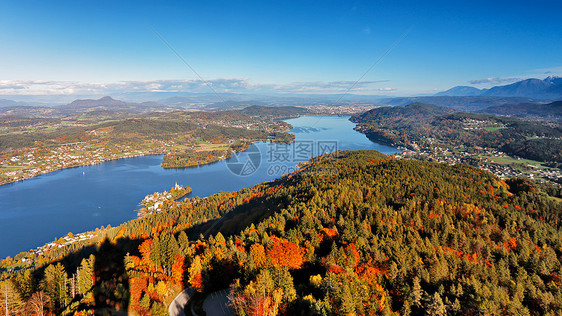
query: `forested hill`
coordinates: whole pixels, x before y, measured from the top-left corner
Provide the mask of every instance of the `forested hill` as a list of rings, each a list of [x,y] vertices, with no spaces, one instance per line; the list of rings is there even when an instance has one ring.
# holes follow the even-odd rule
[[[61,248],[42,258],[35,258],[36,272],[4,272],[12,299],[21,303],[36,301],[41,289],[50,299],[44,307],[56,313],[127,310],[142,315],[164,315],[168,304],[183,287],[192,286],[201,296],[228,287],[234,308],[240,315],[357,315],[398,313],[402,315],[557,314],[562,312],[562,259],[561,203],[548,196],[530,182],[515,180],[506,183],[490,174],[465,165],[449,165],[391,158],[374,151],[353,151],[330,155],[278,180],[236,192],[222,193],[203,199],[193,199],[164,205],[165,212],[129,222],[106,231],[106,241],[92,240],[83,247]],[[62,286],[76,272],[80,281],[78,290],[71,293]],[[201,308],[200,299],[195,299],[194,310]],[[3,260],[3,268],[11,262]]]
[[[358,123],[358,130],[365,134],[373,141],[413,148],[417,146],[430,150],[437,147],[443,148],[456,149],[460,146],[469,147],[477,146],[498,149],[508,154],[544,162],[562,163],[562,128],[559,124],[524,121],[516,118],[504,117],[482,114],[459,112],[454,112],[448,108],[418,103],[413,103],[406,106],[386,107],[375,108],[362,114],[356,115],[351,118],[353,122]]]
[[[379,124],[384,122],[389,125],[410,126],[413,124],[426,124],[430,122],[437,116],[449,114],[456,112],[456,110],[450,108],[416,102],[404,106],[384,107],[376,108],[361,114],[353,116],[353,122],[366,123],[373,122]]]
[[[534,118],[550,120],[560,122],[562,121],[562,101],[557,101],[547,104],[527,103],[511,104],[507,104],[495,106],[491,106],[482,110],[482,112],[493,114],[506,115],[525,118]]]

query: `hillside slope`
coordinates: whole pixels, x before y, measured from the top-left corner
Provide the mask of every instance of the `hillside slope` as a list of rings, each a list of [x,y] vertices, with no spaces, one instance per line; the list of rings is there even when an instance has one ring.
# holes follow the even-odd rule
[[[434,105],[451,108],[460,111],[477,112],[488,107],[495,106],[500,106],[506,104],[529,103],[540,103],[542,101],[524,97],[504,97],[482,96],[458,96],[436,95],[434,96],[404,97],[389,98],[380,100],[377,104],[388,106],[403,106],[415,102]]]
[[[409,160],[397,160],[374,151],[354,151],[326,156],[281,179],[236,192],[221,193],[204,199],[197,198],[166,204],[162,213],[135,220],[105,231],[105,236],[71,248],[60,248],[35,260],[35,272],[7,271],[3,275],[18,294],[21,301],[31,301],[42,288],[51,299],[48,309],[61,314],[122,311],[143,315],[164,315],[168,304],[183,287],[192,286],[201,296],[228,287],[233,307],[239,314],[347,315],[399,313],[403,315],[538,314],[562,312],[561,272],[562,238],[560,227],[562,204],[549,197],[533,184],[518,180],[505,183],[492,175],[464,165],[453,166]],[[76,272],[81,280],[78,292],[61,291],[60,286]],[[3,260],[2,267],[6,268],[10,262]]]
[[[403,107],[379,107],[358,115],[352,116],[351,120],[358,124],[357,130],[365,134],[372,140],[376,142],[413,148],[417,146],[427,149],[438,147],[452,148],[460,146],[471,147],[477,146],[498,149],[510,154],[529,159],[546,162],[562,163],[562,130],[561,126],[544,123],[525,121],[515,118],[460,112],[452,113],[451,109],[437,106],[417,103],[413,103]]]
[[[482,110],[485,113],[512,116],[524,118],[549,120],[561,122],[562,120],[562,101],[556,101],[551,103],[545,104],[528,103],[510,104],[489,107]]]

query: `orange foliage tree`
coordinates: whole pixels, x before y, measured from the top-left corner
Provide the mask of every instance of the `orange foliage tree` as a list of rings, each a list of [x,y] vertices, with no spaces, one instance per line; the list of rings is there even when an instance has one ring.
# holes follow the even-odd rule
[[[147,288],[147,279],[143,277],[136,277],[130,279],[130,285],[131,305],[133,306],[138,305],[141,299],[143,292],[145,292]]]
[[[182,285],[183,284],[184,276],[184,266],[185,266],[183,257],[179,255],[175,255],[174,258],[174,262],[172,266],[172,277],[174,281],[178,284]]]
[[[293,243],[292,243],[285,239],[278,238],[274,236],[270,238],[273,242],[273,246],[267,253],[271,260],[274,267],[279,268],[286,267],[290,269],[299,269],[305,261],[304,255],[306,250]]]
[[[189,282],[193,288],[195,288],[197,291],[202,292],[203,288],[202,267],[200,256],[195,256],[195,257],[189,269]]]
[[[256,266],[261,268],[266,266],[267,260],[267,259],[263,245],[256,243],[257,244],[253,244],[250,248],[250,254],[252,257]]]

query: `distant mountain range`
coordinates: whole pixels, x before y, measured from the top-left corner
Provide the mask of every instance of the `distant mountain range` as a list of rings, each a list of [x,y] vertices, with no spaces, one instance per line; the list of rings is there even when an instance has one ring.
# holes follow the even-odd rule
[[[379,105],[398,106],[402,106],[417,102],[453,108],[457,110],[473,112],[479,112],[486,108],[493,106],[499,106],[508,104],[531,103],[548,103],[548,101],[533,99],[525,97],[504,97],[482,96],[445,96],[441,95],[439,96],[404,97],[389,98],[383,99],[378,102]]]
[[[222,93],[218,96],[211,93],[183,93],[175,95],[171,93],[129,95],[123,94],[116,97],[128,100],[141,100],[139,101],[124,101],[105,96],[98,99],[80,99],[61,105],[39,103],[28,101],[0,99],[0,116],[8,115],[37,117],[42,116],[63,116],[79,113],[100,111],[109,112],[145,113],[155,111],[194,110],[214,111],[242,109],[251,106],[287,106],[344,105],[401,106],[416,102],[448,107],[456,110],[514,116],[525,118],[562,121],[561,109],[559,103],[549,104],[556,100],[562,100],[562,77],[551,76],[543,80],[537,79],[526,79],[512,84],[493,87],[489,89],[480,89],[468,86],[458,86],[431,96],[401,97],[388,97],[347,94],[342,100],[342,95],[284,94],[273,95]],[[142,100],[158,100],[156,101],[142,102]]]
[[[437,93],[436,96],[480,96],[484,90],[469,86],[456,86],[446,91],[445,91]]]
[[[469,86],[457,86],[445,91],[437,93],[436,96],[478,96],[501,97],[523,97],[546,100],[562,100],[562,77],[550,76],[543,80],[532,78],[519,81],[511,84],[493,87],[489,89],[480,89]]]
[[[119,112],[136,113],[143,113],[157,111],[166,111],[181,110],[182,108],[173,106],[165,105],[155,102],[145,102],[139,103],[116,100],[108,96],[97,99],[78,99],[68,104],[48,107],[46,106],[25,106],[23,102],[17,102],[9,100],[0,100],[4,105],[0,107],[0,116],[12,115],[13,116],[23,116],[36,117],[41,116],[54,117],[70,115],[78,113],[103,113],[115,113]]]
[[[21,102],[19,102],[11,100],[4,99],[0,99],[0,106],[19,106],[26,105]]]
[[[5,107],[24,106],[47,106],[47,104],[38,102],[21,101],[17,101],[5,99],[0,99],[0,107]]]
[[[56,107],[58,110],[66,112],[79,112],[97,110],[129,111],[138,112],[144,112],[168,107],[155,102],[144,102],[140,103],[128,102],[113,99],[109,95],[96,100],[90,99],[76,100],[68,104]]]

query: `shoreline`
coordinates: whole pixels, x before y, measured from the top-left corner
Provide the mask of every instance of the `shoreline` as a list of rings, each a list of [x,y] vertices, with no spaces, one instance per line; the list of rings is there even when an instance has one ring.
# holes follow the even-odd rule
[[[52,173],[75,168],[88,167],[112,161],[142,157],[151,156],[161,156],[164,154],[152,153],[148,153],[146,154],[141,154],[126,156],[104,160],[98,162],[87,164],[79,164],[74,166],[70,166],[56,169],[47,171],[47,172],[37,174],[33,176],[28,177],[7,182],[3,183],[0,183],[0,188],[5,185],[8,185],[31,179]]]
[[[144,154],[137,154],[114,158],[104,159],[100,161],[88,164],[79,164],[71,166],[59,168],[51,170],[45,172],[41,172],[32,176],[22,178],[22,179],[13,180],[6,182],[0,183],[0,188],[5,185],[14,184],[23,181],[31,179],[44,175],[63,170],[75,168],[92,166],[116,160],[134,158],[138,157],[153,156],[163,156],[167,153],[146,153]],[[225,160],[231,158],[230,156],[200,164],[188,166],[168,167],[164,167],[160,164],[163,169],[177,169],[194,168],[203,166],[211,164]],[[256,140],[249,143],[250,145],[255,143],[273,141],[266,139],[264,140]],[[294,127],[288,123],[290,128],[280,131],[283,132],[287,132]],[[290,143],[294,142],[294,137],[293,138]],[[239,152],[247,150],[246,148]],[[295,135],[290,133],[289,134],[294,136]]]
[[[103,162],[107,162],[122,159],[127,159],[143,157],[150,156],[160,156],[164,154],[156,153],[148,153],[146,154],[139,154],[110,159],[103,161]],[[228,158],[219,159],[219,160],[196,166],[189,167],[175,168],[162,168],[165,169],[182,169],[200,167],[211,164],[219,162],[222,160],[226,160]],[[36,176],[38,176],[54,172],[72,168],[93,166],[94,164],[90,164],[88,165],[81,165],[63,168],[44,173]],[[337,117],[341,118],[347,116],[337,115],[306,115],[306,117]],[[262,143],[268,143],[272,141],[265,139],[266,140],[258,140],[251,142],[251,144]],[[5,184],[13,184],[22,180],[30,179],[35,177],[31,177],[29,178],[23,179],[12,182]],[[283,131],[285,132],[294,128],[293,124],[288,124],[291,126],[287,129]],[[130,209],[130,211],[137,212],[139,209]],[[292,143],[296,140],[292,138],[291,143]],[[92,232],[89,230],[82,233]],[[138,217],[134,215],[135,219]],[[186,197],[184,196],[179,199]],[[296,135],[291,133],[290,133],[292,135]],[[95,164],[100,164],[101,162]],[[187,195],[191,194],[191,192],[188,194]]]

